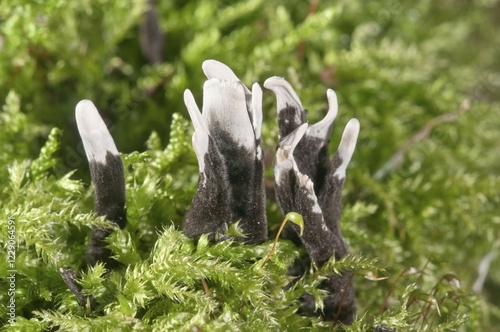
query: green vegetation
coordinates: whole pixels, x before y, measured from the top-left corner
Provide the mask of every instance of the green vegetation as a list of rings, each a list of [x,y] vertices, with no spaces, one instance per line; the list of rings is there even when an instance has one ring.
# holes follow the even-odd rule
[[[500,39],[494,39],[499,28],[500,0],[398,1],[203,0],[158,2],[157,11],[165,42],[163,61],[151,64],[141,52],[141,22],[148,7],[146,1],[3,0],[0,9],[0,166],[0,242],[3,252],[8,253],[8,235],[15,233],[15,275],[16,323],[9,325],[9,262],[2,253],[0,264],[0,331],[87,330],[228,331],[309,330],[330,331],[332,323],[294,314],[305,290],[320,300],[322,293],[316,287],[323,276],[345,268],[354,269],[359,318],[348,331],[371,331],[379,324],[402,331],[492,331],[500,329],[500,257],[495,258],[478,293],[472,292],[480,262],[488,253],[500,252],[499,144],[500,138]],[[197,188],[198,166],[191,144],[192,127],[182,100],[183,90],[189,87],[201,105],[202,61],[211,58],[227,63],[248,86],[274,75],[286,77],[299,94],[312,123],[323,117],[326,107],[325,89],[334,88],[339,98],[339,112],[330,149],[337,147],[344,124],[353,115],[360,120],[361,130],[357,148],[347,172],[341,228],[353,254],[342,261],[331,261],[286,291],[288,267],[304,250],[280,239],[270,260],[261,268],[283,219],[272,197],[268,197],[269,241],[260,245],[245,245],[228,241],[212,245],[203,237],[196,245],[181,233],[183,217]],[[128,226],[123,230],[116,229],[107,240],[122,268],[107,272],[100,264],[89,270],[82,262],[91,226],[107,224],[93,213],[93,198],[84,151],[76,130],[73,107],[83,98],[92,99],[107,122],[126,167]],[[263,148],[271,161],[278,140],[274,94],[264,90]],[[85,294],[92,295],[98,304],[95,311],[80,307],[58,273],[60,268],[76,268]],[[271,167],[266,173],[272,184]]]

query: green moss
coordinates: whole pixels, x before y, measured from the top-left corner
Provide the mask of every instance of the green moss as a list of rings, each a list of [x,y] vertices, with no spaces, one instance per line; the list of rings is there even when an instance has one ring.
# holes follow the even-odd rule
[[[294,314],[304,290],[321,300],[322,292],[316,288],[323,276],[346,267],[355,270],[354,284],[357,290],[358,320],[347,331],[371,331],[380,324],[406,331],[495,330],[500,328],[500,304],[495,296],[500,284],[500,270],[491,268],[480,294],[471,294],[479,263],[487,253],[499,250],[500,214],[498,148],[500,121],[498,83],[499,65],[498,42],[492,38],[498,29],[499,1],[398,2],[394,1],[319,1],[317,8],[304,1],[160,1],[157,8],[166,43],[163,63],[150,65],[140,51],[139,26],[147,2],[87,0],[79,3],[51,0],[38,3],[16,0],[5,0],[0,7],[0,92],[3,108],[0,114],[0,244],[5,252],[8,248],[9,225],[15,224],[16,324],[3,326],[0,331],[33,330],[202,330],[257,331],[331,330],[331,323]],[[247,85],[274,75],[286,77],[299,93],[313,123],[324,116],[326,87],[336,89],[340,108],[331,149],[338,144],[341,128],[353,115],[361,121],[361,131],[356,151],[348,171],[341,228],[353,254],[342,261],[330,262],[285,291],[288,267],[303,251],[285,240],[278,241],[277,249],[265,267],[260,267],[273,242],[250,246],[228,241],[210,246],[204,237],[196,245],[180,232],[182,220],[196,190],[198,167],[191,145],[192,131],[182,99],[184,88],[190,88],[201,105],[202,61],[211,57],[229,64]],[[109,272],[102,266],[86,268],[83,258],[91,226],[106,226],[105,221],[93,214],[93,189],[88,184],[88,165],[75,126],[73,110],[79,99],[92,99],[106,121],[122,155],[126,170],[128,225],[124,230],[115,229],[107,241],[121,267]],[[275,101],[271,93],[264,92],[263,148],[271,161],[277,141]],[[80,306],[59,275],[59,268],[74,268],[79,274],[84,293],[94,297],[98,305],[94,312]],[[0,261],[0,324],[7,324],[8,283],[3,272],[12,269],[5,258]],[[452,121],[440,123],[412,141],[415,134],[446,113],[458,111],[464,99],[470,101],[470,109]],[[268,213],[271,233],[276,232],[283,218],[269,196]],[[405,150],[399,163],[387,163],[399,149]],[[265,172],[271,183],[272,171]]]

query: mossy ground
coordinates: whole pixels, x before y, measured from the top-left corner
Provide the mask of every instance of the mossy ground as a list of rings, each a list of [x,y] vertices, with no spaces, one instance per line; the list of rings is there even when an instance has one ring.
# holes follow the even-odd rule
[[[9,225],[15,224],[15,274],[16,324],[8,324],[9,283],[6,271],[12,268],[2,254],[0,289],[0,330],[205,330],[263,331],[272,330],[331,330],[331,323],[294,314],[301,294],[307,290],[319,299],[322,293],[315,288],[323,276],[347,266],[355,271],[359,318],[348,330],[365,332],[382,323],[399,331],[493,331],[500,328],[500,279],[499,258],[494,259],[479,294],[472,293],[481,259],[491,252],[498,252],[500,228],[499,162],[500,118],[498,17],[500,12],[499,1],[364,1],[170,1],[157,4],[160,26],[166,36],[162,63],[149,64],[139,49],[140,24],[146,1],[32,1],[5,0],[0,7],[0,95],[3,106],[0,116],[0,223],[2,251],[8,252]],[[200,65],[208,57],[227,63],[247,85],[274,75],[287,77],[301,97],[311,123],[321,119],[326,109],[326,88],[334,88],[339,98],[339,114],[331,148],[337,147],[343,125],[354,115],[361,121],[361,131],[356,151],[348,170],[341,227],[353,254],[341,262],[331,262],[285,292],[287,266],[303,251],[287,241],[280,241],[271,261],[263,268],[259,267],[273,243],[249,246],[231,242],[210,245],[202,240],[196,245],[182,234],[180,226],[197,186],[197,162],[191,147],[192,128],[182,101],[183,90],[189,87],[200,101],[203,78]],[[109,237],[110,246],[123,267],[106,272],[101,265],[89,270],[82,262],[91,226],[106,224],[92,213],[93,200],[86,159],[76,131],[73,107],[83,98],[92,99],[107,122],[126,166],[128,226]],[[267,160],[271,160],[278,140],[274,96],[265,91],[263,141]],[[59,275],[59,268],[76,268],[85,292],[94,296],[99,306],[92,312],[80,306]],[[268,205],[270,233],[275,233],[282,219],[271,195]],[[273,172],[265,172],[271,184]]]

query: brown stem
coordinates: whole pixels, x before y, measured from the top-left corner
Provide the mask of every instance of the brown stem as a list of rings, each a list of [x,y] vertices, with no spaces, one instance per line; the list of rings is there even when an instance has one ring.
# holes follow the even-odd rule
[[[396,279],[391,285],[391,287],[382,304],[379,310],[379,315],[381,315],[383,311],[387,304],[388,299],[394,290],[397,284],[402,277],[405,271],[402,271]]]
[[[380,169],[374,174],[373,178],[377,180],[383,179],[386,176],[394,169],[400,166],[403,161],[405,155],[412,146],[428,137],[436,126],[442,123],[455,121],[465,112],[470,109],[470,101],[466,99],[460,104],[459,111],[443,114],[432,119],[428,122],[415,134],[402,145]]]
[[[261,266],[261,268],[263,268],[269,260],[274,252],[280,235],[282,232],[287,221],[287,218],[286,215],[279,229],[275,239],[272,247]]]
[[[206,296],[209,298],[211,297],[211,293],[206,282],[205,278],[202,277],[201,280],[203,287],[205,291]]]
[[[348,290],[351,284],[355,274],[352,272],[350,277],[349,278],[348,282],[345,287],[342,294],[337,311],[335,320],[338,320],[338,318],[340,315],[342,307],[342,305]]]
[[[82,293],[82,287],[78,284],[77,279],[79,279],[74,269],[66,269],[60,268],[59,272],[63,280],[67,286],[70,291],[74,294],[77,299],[78,303],[81,307],[86,309],[90,312],[96,309],[97,304],[93,296],[87,296]]]

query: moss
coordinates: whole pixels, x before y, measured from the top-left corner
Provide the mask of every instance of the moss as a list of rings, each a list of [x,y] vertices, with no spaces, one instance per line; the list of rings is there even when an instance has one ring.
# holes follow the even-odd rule
[[[499,249],[498,143],[500,122],[498,84],[498,42],[491,37],[498,28],[499,1],[398,2],[372,1],[368,5],[361,1],[189,1],[158,2],[157,8],[165,38],[164,62],[151,65],[141,53],[139,25],[147,7],[144,1],[121,2],[89,0],[77,3],[55,0],[44,1],[43,5],[16,0],[6,0],[0,11],[0,95],[4,98],[0,121],[0,244],[8,252],[9,225],[15,224],[16,323],[3,326],[0,330],[230,330],[329,330],[332,323],[295,314],[302,294],[307,291],[318,299],[324,294],[317,288],[323,277],[346,267],[356,272],[358,319],[346,331],[373,331],[375,326],[408,330],[494,330],[500,327],[499,305],[494,292],[500,283],[500,271],[491,268],[479,294],[471,293],[482,257]],[[340,261],[329,262],[285,291],[288,267],[304,251],[281,239],[269,263],[260,269],[273,241],[254,246],[229,241],[210,246],[203,238],[195,245],[179,229],[196,189],[198,165],[190,144],[192,131],[182,100],[183,89],[190,87],[198,101],[201,97],[200,63],[209,57],[228,63],[247,85],[274,75],[285,76],[299,92],[311,123],[321,119],[326,107],[325,88],[333,88],[338,93],[340,110],[337,121],[342,127],[353,114],[360,120],[361,130],[357,149],[348,170],[341,227],[353,254]],[[88,167],[75,128],[73,110],[78,100],[90,97],[102,112],[124,160],[127,186],[128,226],[122,230],[115,229],[107,242],[122,267],[109,272],[99,265],[89,270],[82,262],[91,227],[107,225],[92,213],[92,187],[88,186]],[[273,156],[278,139],[273,95],[264,93],[263,146],[267,157]],[[58,268],[75,268],[85,294],[94,296],[98,307],[93,312],[81,307],[60,276]],[[271,235],[282,222],[272,195],[268,195],[268,214]],[[464,99],[470,102],[468,110],[453,120],[428,127],[438,117],[459,110]],[[9,303],[9,284],[3,274],[0,283],[0,303]],[[0,323],[8,323],[8,307],[1,305]],[[400,161],[384,168],[397,151],[404,152]],[[12,270],[7,260],[2,258],[0,271]],[[331,150],[338,144],[340,131],[335,129]]]

